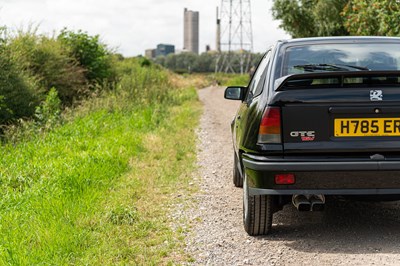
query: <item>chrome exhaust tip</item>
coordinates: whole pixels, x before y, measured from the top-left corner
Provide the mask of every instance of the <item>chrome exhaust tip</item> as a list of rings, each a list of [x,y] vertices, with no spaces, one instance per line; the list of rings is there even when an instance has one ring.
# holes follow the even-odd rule
[[[325,199],[324,195],[311,195],[309,199],[311,204],[311,211],[323,211],[325,208]]]
[[[310,211],[311,209],[311,203],[305,195],[293,195],[292,200],[293,205],[297,208],[298,211]]]

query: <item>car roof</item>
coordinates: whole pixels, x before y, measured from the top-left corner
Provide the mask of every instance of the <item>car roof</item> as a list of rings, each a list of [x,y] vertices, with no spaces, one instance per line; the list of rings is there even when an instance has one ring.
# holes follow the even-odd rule
[[[278,41],[278,43],[292,45],[290,44],[296,45],[301,44],[324,43],[334,43],[357,42],[400,42],[400,38],[398,37],[393,37],[373,36],[339,36],[335,37],[320,37],[302,38],[298,38]]]

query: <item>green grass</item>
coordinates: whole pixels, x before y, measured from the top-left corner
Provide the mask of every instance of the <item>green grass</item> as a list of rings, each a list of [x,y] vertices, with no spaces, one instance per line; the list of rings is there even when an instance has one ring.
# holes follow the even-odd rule
[[[171,114],[162,126],[144,135],[143,144],[144,153],[130,160],[132,170],[121,178],[109,193],[109,197],[102,203],[103,209],[108,210],[106,219],[110,222],[97,227],[98,232],[95,249],[88,252],[84,263],[90,262],[96,265],[105,264],[111,265],[118,264],[124,265],[128,263],[143,264],[152,264],[156,265],[170,261],[174,262],[187,259],[187,255],[183,253],[181,243],[182,237],[174,232],[170,226],[172,222],[169,217],[169,207],[176,199],[174,195],[187,191],[189,182],[194,168],[195,150],[194,128],[197,124],[197,118],[199,114],[199,107],[197,103],[191,102],[171,110]],[[101,216],[94,220],[101,220]]]
[[[226,86],[247,86],[250,78],[248,74],[244,74],[242,75],[236,74],[238,75],[233,75],[228,78],[224,83],[223,85]]]
[[[195,159],[195,131],[200,111],[195,89],[172,89],[171,85],[165,83],[167,78],[164,73],[159,79],[154,79],[156,69],[136,69],[136,74],[141,73],[150,81],[134,79],[135,92],[139,81],[146,89],[146,99],[135,99],[127,80],[119,91],[97,99],[81,107],[77,114],[71,115],[64,124],[44,134],[35,135],[15,143],[6,144],[1,147],[0,168],[0,265],[88,265],[165,264],[185,261],[189,258],[182,250],[182,234],[171,229],[168,206],[174,201],[175,193],[188,190]]]
[[[219,85],[227,87],[228,86],[247,86],[251,77],[247,74],[232,74],[222,73],[218,73],[216,74],[212,74],[208,75],[208,79],[209,79],[215,83],[219,84]]]

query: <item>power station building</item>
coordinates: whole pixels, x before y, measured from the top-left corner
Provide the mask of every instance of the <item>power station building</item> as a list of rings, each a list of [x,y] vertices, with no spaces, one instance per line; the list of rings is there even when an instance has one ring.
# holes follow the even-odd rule
[[[186,8],[184,10],[184,45],[183,50],[186,51],[192,52],[196,54],[199,54],[199,12],[195,11],[191,11]]]
[[[156,50],[156,57],[161,56],[167,56],[168,54],[175,53],[175,47],[174,45],[166,44],[158,44]]]

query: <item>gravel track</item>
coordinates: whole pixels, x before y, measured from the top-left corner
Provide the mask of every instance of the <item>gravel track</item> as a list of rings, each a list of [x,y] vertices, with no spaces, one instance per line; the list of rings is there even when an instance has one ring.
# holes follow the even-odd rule
[[[300,213],[291,205],[285,206],[284,210],[274,214],[272,231],[270,235],[262,237],[250,237],[245,233],[242,222],[242,190],[233,186],[232,173],[233,154],[230,131],[230,123],[240,103],[223,99],[223,87],[210,87],[198,91],[199,96],[204,105],[204,111],[198,132],[198,154],[199,172],[196,181],[201,189],[189,199],[191,207],[184,211],[184,216],[190,220],[191,226],[186,241],[188,254],[192,254],[195,261],[192,265],[352,265],[400,265],[400,203],[373,203],[344,201],[336,199],[328,200],[325,212],[319,213]]]

